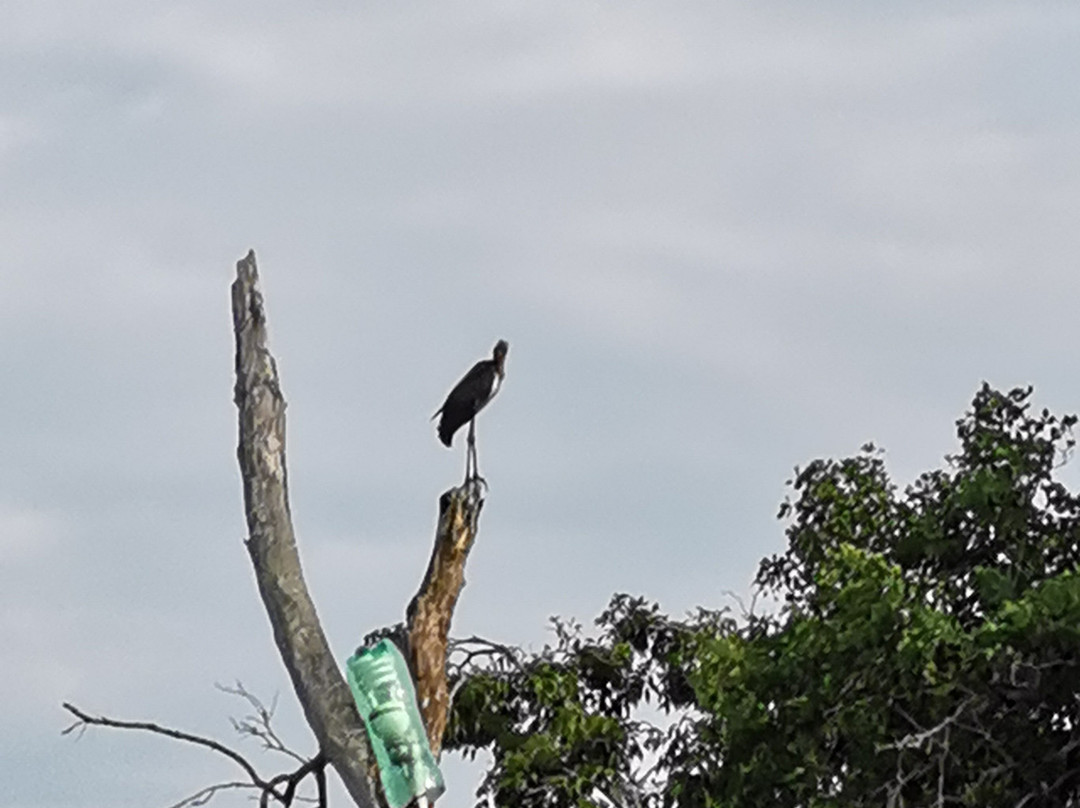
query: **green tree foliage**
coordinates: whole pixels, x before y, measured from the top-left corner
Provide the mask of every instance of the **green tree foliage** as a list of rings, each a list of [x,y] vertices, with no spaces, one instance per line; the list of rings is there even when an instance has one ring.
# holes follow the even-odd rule
[[[1080,500],[1055,478],[1056,469],[1073,447],[1074,418],[1031,412],[1029,388],[1003,393],[984,385],[957,426],[960,448],[943,469],[924,474],[902,492],[889,480],[881,455],[870,446],[853,459],[815,461],[797,473],[779,515],[787,522],[788,550],[762,562],[755,585],[783,605],[767,616],[704,611],[676,621],[642,600],[617,595],[589,637],[576,624],[556,622],[556,643],[535,655],[473,639],[458,646],[454,705],[446,746],[470,754],[488,748],[494,761],[478,796],[502,806],[920,806],[1077,806],[1080,798]]]

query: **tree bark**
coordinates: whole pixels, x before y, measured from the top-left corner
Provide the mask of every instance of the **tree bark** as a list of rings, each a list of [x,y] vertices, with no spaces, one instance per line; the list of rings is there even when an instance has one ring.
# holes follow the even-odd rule
[[[439,756],[450,705],[446,668],[450,625],[456,602],[465,583],[464,567],[477,533],[479,516],[483,503],[479,483],[472,482],[445,492],[440,499],[440,513],[432,555],[422,585],[407,609],[407,628],[411,663],[416,681],[417,697],[433,754]]]
[[[237,277],[232,286],[232,304],[236,349],[235,401],[239,411],[239,458],[249,536],[246,543],[255,571],[258,588],[271,622],[275,640],[309,724],[324,754],[335,768],[352,798],[360,808],[376,807],[375,765],[364,727],[348,687],[331,652],[304,581],[292,525],[288,499],[285,454],[285,405],[274,359],[266,347],[266,316],[259,287],[254,251],[237,263]]]

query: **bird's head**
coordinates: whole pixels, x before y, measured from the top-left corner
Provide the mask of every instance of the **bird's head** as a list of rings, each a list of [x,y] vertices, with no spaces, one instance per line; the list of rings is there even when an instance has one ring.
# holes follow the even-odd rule
[[[502,374],[508,349],[508,342],[504,340],[499,340],[495,345],[493,351],[493,357],[500,374]]]

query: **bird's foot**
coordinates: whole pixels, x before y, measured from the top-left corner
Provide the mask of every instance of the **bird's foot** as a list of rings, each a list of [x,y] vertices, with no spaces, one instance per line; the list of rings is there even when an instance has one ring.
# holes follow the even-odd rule
[[[477,473],[474,473],[466,477],[464,484],[466,486],[472,486],[476,485],[483,488],[485,491],[489,490],[489,486],[485,478]]]

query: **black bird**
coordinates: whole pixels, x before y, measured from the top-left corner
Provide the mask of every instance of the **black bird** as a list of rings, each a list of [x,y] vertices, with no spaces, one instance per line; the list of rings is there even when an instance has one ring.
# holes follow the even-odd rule
[[[475,419],[480,410],[487,405],[499,390],[505,375],[505,360],[509,345],[505,340],[499,340],[494,347],[492,358],[478,361],[453,388],[442,406],[431,418],[442,416],[437,429],[439,438],[445,446],[450,447],[455,433],[465,422],[469,424],[468,443],[466,461],[465,481],[483,480],[479,473],[475,444]]]

